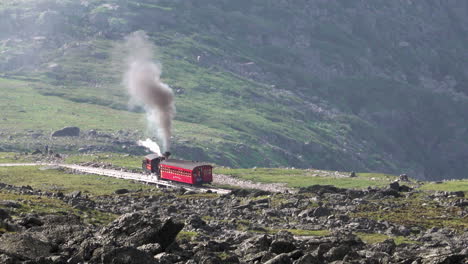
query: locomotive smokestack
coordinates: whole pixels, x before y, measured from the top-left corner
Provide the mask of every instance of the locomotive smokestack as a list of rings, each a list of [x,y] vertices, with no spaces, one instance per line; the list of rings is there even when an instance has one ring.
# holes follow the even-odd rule
[[[171,153],[167,151],[166,152],[165,151],[163,155],[167,160],[171,154]]]

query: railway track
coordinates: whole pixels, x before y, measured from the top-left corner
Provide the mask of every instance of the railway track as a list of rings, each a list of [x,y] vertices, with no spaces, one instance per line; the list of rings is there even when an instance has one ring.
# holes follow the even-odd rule
[[[175,188],[181,188],[192,191],[199,192],[211,192],[221,194],[227,194],[232,191],[224,189],[219,188],[215,188],[204,186],[196,187],[162,180],[158,180],[156,176],[152,175],[143,174],[137,173],[133,173],[110,169],[106,169],[84,166],[70,164],[52,163],[8,163],[4,164],[0,164],[0,167],[27,166],[57,166],[70,169],[75,171],[117,178],[137,181],[164,187]]]

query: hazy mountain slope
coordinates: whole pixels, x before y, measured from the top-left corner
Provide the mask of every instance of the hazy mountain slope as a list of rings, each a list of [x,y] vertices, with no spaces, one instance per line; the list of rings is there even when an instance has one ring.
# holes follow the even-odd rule
[[[163,79],[176,90],[177,117],[174,152],[185,158],[203,158],[222,164],[240,166],[291,166],[364,171],[373,170],[396,173],[405,172],[432,179],[466,177],[468,150],[468,51],[468,4],[464,1],[338,1],[230,1],[226,0],[168,1],[58,1],[10,1],[0,3],[0,69],[5,78],[27,78],[34,83],[35,92],[48,96],[57,96],[79,103],[93,104],[120,110],[127,109],[127,98],[119,84],[122,69],[118,61],[122,56],[115,47],[125,35],[136,30],[146,30],[159,49],[157,56],[163,64]],[[59,127],[51,121],[51,129]],[[130,129],[122,121],[121,128]]]

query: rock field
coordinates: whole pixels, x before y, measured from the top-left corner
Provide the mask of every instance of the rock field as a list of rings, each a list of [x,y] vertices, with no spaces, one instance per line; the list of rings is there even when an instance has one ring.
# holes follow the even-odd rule
[[[117,218],[108,224],[96,225],[85,222],[86,216],[63,212],[53,213],[19,212],[26,200],[0,200],[0,263],[159,263],[163,264],[178,263],[261,263],[276,264],[337,263],[404,263],[413,264],[446,263],[468,263],[468,233],[466,229],[418,226],[410,223],[404,225],[389,221],[355,216],[365,204],[378,206],[378,200],[387,201],[383,210],[397,210],[401,205],[397,202],[387,205],[393,199],[416,199],[420,192],[396,183],[382,189],[350,190],[327,186],[313,186],[301,189],[296,193],[273,193],[261,190],[235,190],[229,195],[204,194],[188,192],[181,189],[119,190],[113,195],[90,197],[78,191],[66,194],[59,192],[45,192],[26,186],[19,187],[0,183],[1,193],[38,196],[44,199],[57,199],[83,212],[91,209],[116,214]],[[462,192],[439,192],[428,196],[431,202],[450,209],[462,221],[467,221],[468,201]],[[366,242],[357,234],[381,234],[389,237],[376,243]],[[405,241],[399,243],[397,237],[405,237]]]

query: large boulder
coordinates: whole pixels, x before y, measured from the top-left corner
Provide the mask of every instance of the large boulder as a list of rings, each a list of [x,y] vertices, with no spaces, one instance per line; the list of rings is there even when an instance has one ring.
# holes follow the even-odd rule
[[[277,254],[286,253],[288,253],[296,249],[295,245],[292,242],[288,241],[280,240],[276,240],[272,242],[270,246],[270,252]]]
[[[64,137],[68,136],[73,137],[78,137],[80,134],[80,128],[76,127],[65,127],[65,128],[55,131],[51,134],[51,137]]]
[[[4,209],[0,208],[0,221],[2,220],[9,219],[11,218],[9,214],[9,211],[8,211]]]
[[[3,252],[15,256],[28,259],[34,259],[43,256],[48,256],[53,248],[51,244],[43,241],[36,237],[30,234],[12,233],[6,233],[0,237],[0,252]]]
[[[133,213],[128,213],[123,215],[101,230],[99,235],[104,243],[103,244],[115,244],[123,246],[138,247],[146,244],[157,243],[161,246],[163,250],[173,243],[177,234],[181,231],[185,224],[174,222],[171,218],[163,220],[160,220],[156,215],[146,212],[135,212]]]

